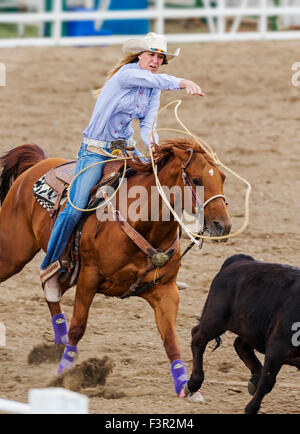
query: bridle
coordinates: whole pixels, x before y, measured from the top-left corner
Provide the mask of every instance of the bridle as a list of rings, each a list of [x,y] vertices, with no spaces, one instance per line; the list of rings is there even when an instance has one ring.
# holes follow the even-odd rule
[[[185,151],[190,152],[189,158],[186,161],[182,163],[181,168],[182,174],[182,178],[185,186],[187,186],[191,194],[193,203],[193,206],[196,206],[198,215],[203,215],[204,211],[204,209],[209,203],[218,198],[223,198],[226,204],[226,199],[224,195],[222,194],[218,194],[214,195],[203,202],[201,200],[198,196],[193,184],[190,179],[185,170],[187,169],[191,161],[194,151],[192,148],[189,148]],[[204,229],[205,228],[202,228],[202,234]]]
[[[193,205],[197,207],[197,211],[203,214],[204,218],[204,208],[212,201],[218,198],[223,198],[226,203],[225,195],[221,194],[217,194],[209,198],[205,202],[201,202],[193,185],[190,179],[185,170],[186,170],[190,163],[193,155],[194,150],[192,148],[188,148],[186,152],[190,152],[189,158],[184,162],[182,163],[181,168],[184,185],[188,187],[192,195]],[[184,251],[180,256],[175,263],[173,263],[169,269],[155,280],[145,283],[141,287],[139,285],[143,280],[146,274],[151,270],[147,268],[144,273],[138,281],[134,284],[131,287],[121,298],[126,298],[133,295],[139,295],[156,284],[176,266],[182,259],[189,250],[194,246],[196,241],[193,241],[188,245]],[[203,234],[204,230],[206,229],[203,224],[198,233],[199,236]],[[201,248],[204,240],[202,239],[198,247]]]

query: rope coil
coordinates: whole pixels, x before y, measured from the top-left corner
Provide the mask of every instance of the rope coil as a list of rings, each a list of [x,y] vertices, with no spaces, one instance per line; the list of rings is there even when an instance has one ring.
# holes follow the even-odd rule
[[[152,124],[152,131],[148,139],[149,143],[150,155],[152,163],[154,175],[156,180],[157,187],[164,201],[176,220],[178,221],[182,228],[193,242],[199,246],[199,239],[204,240],[225,240],[237,236],[245,230],[249,223],[249,200],[252,187],[251,184],[231,169],[230,169],[220,161],[213,149],[201,138],[191,133],[178,117],[178,108],[181,104],[183,100],[174,100],[163,107],[158,113]],[[163,191],[157,175],[157,167],[154,162],[152,151],[150,144],[150,138],[151,136],[154,143],[154,126],[159,114],[170,106],[177,103],[175,109],[175,117],[179,124],[183,127],[185,131],[176,129],[164,128],[157,129],[157,131],[165,131],[186,134],[192,137],[197,144],[214,160],[215,164],[222,167],[248,186],[245,197],[245,218],[242,227],[237,231],[231,234],[219,236],[208,236],[196,234],[186,227],[169,202]]]

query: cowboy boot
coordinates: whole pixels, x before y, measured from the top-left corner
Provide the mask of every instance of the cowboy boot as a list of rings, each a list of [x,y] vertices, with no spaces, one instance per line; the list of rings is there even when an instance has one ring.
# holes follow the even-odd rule
[[[61,262],[57,261],[49,265],[46,269],[42,270],[40,276],[44,292],[45,298],[47,302],[59,302],[61,299],[62,293],[61,295],[61,290],[59,282],[59,271],[61,267],[60,263]]]

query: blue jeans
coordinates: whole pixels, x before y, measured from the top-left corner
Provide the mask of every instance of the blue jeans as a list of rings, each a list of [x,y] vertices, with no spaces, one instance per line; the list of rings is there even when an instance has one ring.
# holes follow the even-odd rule
[[[67,245],[72,233],[80,219],[82,212],[75,209],[68,201],[63,211],[59,213],[53,228],[48,244],[46,255],[41,265],[41,269],[45,269],[49,265],[58,260],[61,256],[64,250]],[[90,191],[101,178],[103,169],[104,162],[86,170],[76,178],[71,187],[70,194],[70,201],[77,207],[83,209],[85,208],[88,202]],[[87,167],[93,164],[109,159],[108,157],[88,151],[87,150],[87,144],[82,144],[78,154],[78,160],[74,176]]]

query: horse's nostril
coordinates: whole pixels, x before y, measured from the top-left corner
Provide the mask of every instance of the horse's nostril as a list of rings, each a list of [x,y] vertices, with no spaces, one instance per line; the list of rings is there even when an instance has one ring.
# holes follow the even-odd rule
[[[220,235],[224,232],[223,231],[224,226],[217,221],[213,221],[213,224],[217,233]]]

